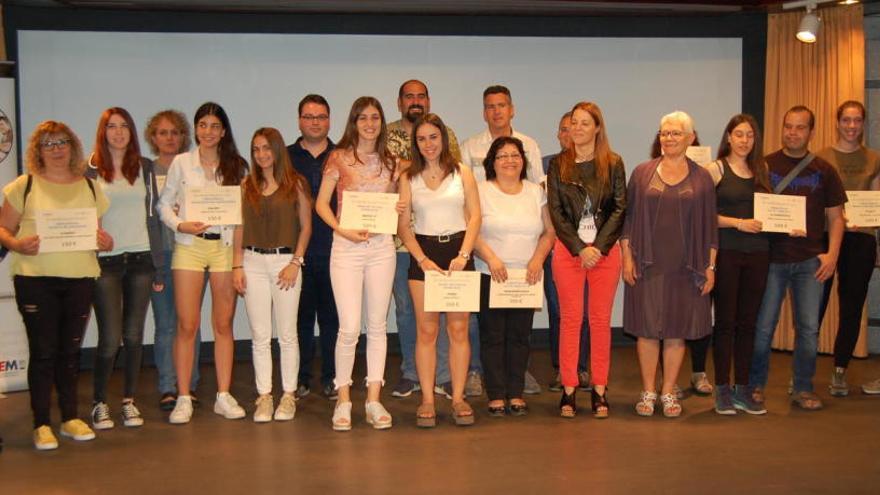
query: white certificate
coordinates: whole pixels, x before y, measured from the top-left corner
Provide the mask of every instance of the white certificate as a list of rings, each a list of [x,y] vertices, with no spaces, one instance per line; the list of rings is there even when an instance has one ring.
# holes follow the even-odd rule
[[[845,213],[848,225],[862,227],[873,227],[880,226],[880,191],[846,191],[848,201],[845,206]]]
[[[241,210],[241,188],[237,186],[218,186],[220,187],[196,188],[187,188],[185,194],[185,201],[186,221],[200,222],[210,225],[238,225],[242,223]]]
[[[489,308],[541,308],[543,304],[543,284],[537,283],[533,285],[529,285],[526,281],[526,276],[527,270],[523,269],[507,269],[508,277],[506,281],[500,283],[492,280],[490,285],[489,300]]]
[[[344,229],[359,230],[366,230],[370,233],[377,234],[396,234],[398,223],[398,214],[396,210],[396,205],[399,199],[399,195],[395,193],[385,193],[344,191],[342,201],[342,207],[340,215],[340,227]]]
[[[759,193],[754,194],[754,217],[762,222],[762,231],[769,232],[789,233],[796,229],[806,232],[806,196]]]
[[[695,162],[700,165],[704,165],[712,161],[711,146],[689,146],[686,150],[686,156]]]
[[[431,270],[425,272],[424,304],[426,312],[479,312],[480,299],[480,273],[473,271],[460,271],[440,272]]]
[[[97,237],[98,221],[96,208],[84,208],[42,210],[36,211],[36,232],[40,239],[39,253],[97,250]]]

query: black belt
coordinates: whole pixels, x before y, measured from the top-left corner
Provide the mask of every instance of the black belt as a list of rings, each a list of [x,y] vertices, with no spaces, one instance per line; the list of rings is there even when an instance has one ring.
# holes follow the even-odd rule
[[[244,248],[258,254],[292,254],[294,250],[289,247],[266,248],[262,248],[251,246],[247,246]]]
[[[428,235],[416,234],[416,240],[426,240],[441,243],[447,243],[454,240],[463,239],[465,235],[466,231],[462,231],[450,234],[434,235]]]
[[[206,240],[220,240],[221,238],[221,234],[217,233],[210,233],[206,232],[204,233],[196,234],[196,236],[202,238]]]

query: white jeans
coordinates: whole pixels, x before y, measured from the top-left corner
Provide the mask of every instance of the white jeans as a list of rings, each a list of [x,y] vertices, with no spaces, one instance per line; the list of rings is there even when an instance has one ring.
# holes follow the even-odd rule
[[[293,393],[297,387],[297,377],[299,365],[299,350],[297,336],[297,316],[303,275],[298,275],[294,286],[286,291],[277,286],[279,272],[290,262],[291,254],[259,254],[245,249],[243,263],[243,267],[246,279],[245,303],[252,334],[252,351],[257,391],[261,394],[270,394],[272,390],[272,367],[271,340],[273,332],[272,321],[273,311],[279,341],[282,384],[284,392]]]
[[[330,276],[340,324],[335,351],[336,377],[334,381],[337,388],[352,385],[352,373],[356,349],[361,327],[362,303],[366,302],[367,366],[367,383],[379,382],[384,384],[384,371],[387,347],[386,327],[396,264],[396,255],[391,235],[377,235],[362,243],[355,243],[335,234],[330,259]]]

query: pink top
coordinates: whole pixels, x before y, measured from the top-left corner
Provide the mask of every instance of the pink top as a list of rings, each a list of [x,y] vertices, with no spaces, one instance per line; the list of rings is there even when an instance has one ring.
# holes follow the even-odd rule
[[[390,193],[397,192],[397,185],[398,173],[395,166],[395,172],[389,171],[387,167],[380,162],[378,153],[358,153],[360,162],[355,161],[353,153],[349,150],[335,150],[328,158],[325,166],[324,175],[337,181],[337,220],[341,212],[344,196],[343,192],[348,190],[362,192],[369,192]]]

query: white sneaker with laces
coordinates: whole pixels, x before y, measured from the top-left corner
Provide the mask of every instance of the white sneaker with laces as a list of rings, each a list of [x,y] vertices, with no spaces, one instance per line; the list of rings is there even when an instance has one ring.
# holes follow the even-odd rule
[[[285,393],[280,400],[279,404],[274,413],[274,420],[279,421],[288,421],[294,419],[296,411],[296,403],[293,394]]]
[[[172,424],[185,424],[190,422],[193,413],[193,409],[191,397],[187,396],[181,395],[177,397],[175,406],[169,416],[169,422]]]
[[[255,423],[266,423],[272,421],[272,412],[274,405],[272,396],[268,394],[264,395],[260,395],[255,402],[256,408],[252,418]]]
[[[111,418],[109,406],[104,402],[98,402],[94,404],[91,414],[91,419],[93,427],[96,430],[112,429],[115,425]]]
[[[139,410],[135,405],[133,401],[124,401],[121,407],[124,427],[140,427],[145,423]]]
[[[216,396],[214,407],[214,412],[217,414],[222,416],[227,419],[239,419],[243,418],[247,415],[244,410],[230,393],[226,392],[219,392]]]

